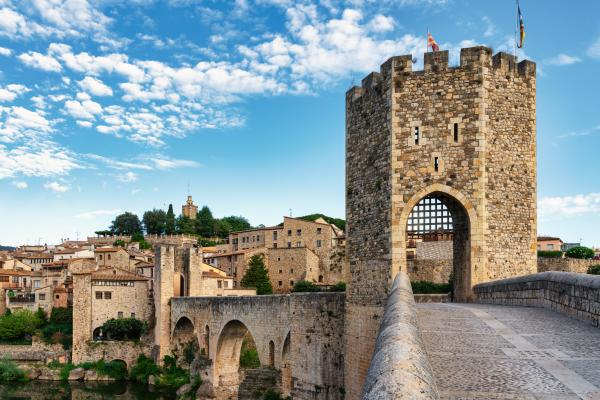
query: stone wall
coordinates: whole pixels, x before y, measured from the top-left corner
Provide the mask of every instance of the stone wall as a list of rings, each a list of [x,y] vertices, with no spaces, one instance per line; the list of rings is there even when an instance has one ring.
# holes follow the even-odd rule
[[[453,268],[453,259],[414,259],[412,260],[407,260],[407,272],[411,282],[422,281],[428,281],[436,283],[447,283],[451,275]]]
[[[583,321],[589,322],[596,327],[600,327],[600,276],[563,272],[543,272],[535,274],[494,281],[480,284],[473,287],[477,302],[484,303],[508,305],[531,306],[547,308]]]
[[[405,399],[439,399],[434,376],[417,323],[417,312],[409,279],[405,273],[400,272],[396,277],[390,292],[383,319],[380,326],[375,349],[365,382],[362,398],[370,400]]]
[[[453,242],[450,240],[445,240],[443,241],[419,242],[416,243],[416,258],[421,259],[451,260],[453,255]]]
[[[538,257],[537,264],[537,272],[558,271],[580,273],[587,273],[588,267],[600,264],[600,260],[591,260],[568,258],[548,258]]]
[[[0,345],[0,353],[2,358],[6,358],[20,362],[35,362],[39,361],[44,363],[51,360],[55,360],[63,362],[67,361],[68,357],[68,352],[64,350],[61,344],[47,344],[37,337],[33,337],[31,345]]]
[[[80,344],[80,350],[77,359],[72,361],[77,364],[89,361],[91,362],[100,360],[104,360],[108,362],[115,360],[123,360],[127,365],[128,369],[135,363],[140,354],[150,357],[152,346],[147,337],[137,342],[131,341],[90,341]]]
[[[313,294],[291,294],[291,352],[290,357],[292,369],[292,399],[344,399],[344,333],[345,297],[343,293],[315,293]]]

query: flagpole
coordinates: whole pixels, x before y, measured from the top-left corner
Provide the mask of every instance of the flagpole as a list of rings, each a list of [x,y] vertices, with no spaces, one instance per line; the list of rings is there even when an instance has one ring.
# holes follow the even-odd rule
[[[515,11],[515,22],[514,41],[514,50],[515,64],[518,60],[517,55],[517,34],[519,22],[518,7],[518,0],[515,0],[515,6],[516,4]]]

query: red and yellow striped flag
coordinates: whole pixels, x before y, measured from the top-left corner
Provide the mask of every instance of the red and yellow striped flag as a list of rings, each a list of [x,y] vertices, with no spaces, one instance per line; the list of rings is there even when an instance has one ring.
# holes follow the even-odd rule
[[[427,41],[428,43],[428,47],[431,47],[432,51],[439,51],[439,47],[437,43],[434,39],[432,35],[428,31],[428,37]]]

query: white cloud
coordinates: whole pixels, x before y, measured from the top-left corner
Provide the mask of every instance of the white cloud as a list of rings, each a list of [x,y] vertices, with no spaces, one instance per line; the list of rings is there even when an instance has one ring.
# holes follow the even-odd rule
[[[78,126],[89,128],[93,126],[92,122],[88,121],[77,120],[76,122]]]
[[[33,68],[40,69],[46,71],[60,72],[63,69],[56,59],[51,56],[42,54],[37,52],[33,52],[29,51],[31,52],[20,54],[18,57],[24,64]]]
[[[13,184],[16,188],[20,189],[24,189],[28,188],[28,184],[24,181],[15,181],[17,182],[13,182]]]
[[[90,76],[86,76],[83,80],[78,82],[78,84],[82,89],[95,96],[112,96],[113,92],[111,88],[103,83],[103,82]]]
[[[493,36],[496,32],[496,27],[488,16],[484,16],[483,18],[482,16],[482,21],[484,24],[485,28],[484,35],[485,37],[489,37]]]
[[[81,102],[74,100],[67,100],[65,103],[65,111],[72,116],[77,119],[83,119],[85,120],[94,119],[96,114],[102,114],[102,108],[100,104],[90,100],[85,100]]]
[[[2,47],[0,47],[0,55],[6,56],[10,56],[12,54],[12,50],[8,48]]]
[[[56,32],[55,30],[27,20],[22,14],[8,7],[2,7],[0,10],[0,35],[15,39],[23,37],[27,38],[36,35],[44,37]]]
[[[53,182],[47,182],[42,186],[47,189],[57,193],[62,193],[66,192],[71,188],[68,186],[60,183],[56,181],[51,181]]]
[[[31,90],[24,85],[16,84],[9,84],[4,87],[0,87],[0,102],[7,101],[12,101],[18,96]]]
[[[395,22],[393,18],[378,14],[372,20],[369,24],[369,28],[374,32],[385,32],[393,30],[395,25]]]
[[[541,216],[573,216],[589,214],[600,214],[600,193],[591,193],[589,194],[580,194],[572,196],[556,197],[548,197],[540,199],[538,203],[539,212]]]
[[[571,65],[582,61],[581,59],[575,56],[572,56],[564,54],[560,54],[556,56],[547,60],[546,61],[547,64],[561,66],[567,65]]]
[[[195,161],[187,160],[169,159],[161,158],[156,158],[152,160],[156,168],[161,169],[170,169],[182,167],[189,167],[193,168],[201,165]]]
[[[119,181],[127,183],[137,181],[138,177],[138,176],[136,173],[129,171],[124,174],[121,174],[117,176],[117,177]]]
[[[593,58],[600,59],[600,36],[588,49],[586,53],[588,56]]]
[[[110,216],[119,214],[123,210],[119,209],[111,209],[109,210],[97,210],[85,212],[76,215],[73,217],[80,219],[94,219],[98,217],[105,216]]]
[[[79,166],[70,153],[54,144],[52,145],[46,143],[35,147],[29,147],[25,145],[10,149],[5,145],[0,144],[0,179],[20,175],[42,177],[46,177],[66,174]]]
[[[593,134],[597,132],[600,132],[600,125],[597,126],[579,131],[573,131],[557,136],[560,138],[578,137],[583,136],[587,136]]]

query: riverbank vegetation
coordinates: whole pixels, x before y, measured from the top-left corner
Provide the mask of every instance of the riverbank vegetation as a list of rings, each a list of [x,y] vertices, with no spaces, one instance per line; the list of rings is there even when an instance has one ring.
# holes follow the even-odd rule
[[[50,318],[47,318],[46,314],[42,309],[38,309],[35,313],[28,310],[19,310],[11,313],[10,309],[2,316],[0,316],[0,344],[30,345],[33,336],[37,334],[45,343],[61,343],[65,349],[70,348],[72,341],[72,310],[68,308],[61,308],[55,307],[51,313]]]

